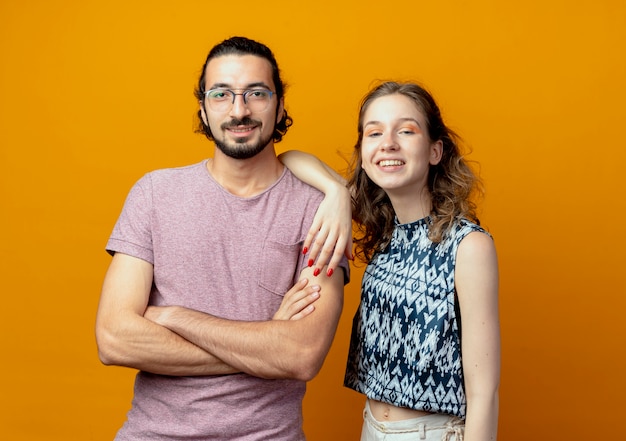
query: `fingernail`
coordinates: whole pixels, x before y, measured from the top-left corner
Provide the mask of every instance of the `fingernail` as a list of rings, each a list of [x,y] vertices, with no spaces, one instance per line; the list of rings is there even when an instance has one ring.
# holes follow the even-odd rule
[[[302,251],[302,254],[306,254],[308,252],[308,248],[306,247],[304,247]]]
[[[334,272],[332,268],[330,268],[329,270],[328,268],[327,275],[329,277],[331,277],[333,273]]]
[[[312,260],[314,259],[309,259],[308,261],[308,265],[309,267],[313,266],[314,261]]]
[[[318,276],[320,273],[320,269],[318,268],[317,267],[314,271],[313,275],[316,276]]]

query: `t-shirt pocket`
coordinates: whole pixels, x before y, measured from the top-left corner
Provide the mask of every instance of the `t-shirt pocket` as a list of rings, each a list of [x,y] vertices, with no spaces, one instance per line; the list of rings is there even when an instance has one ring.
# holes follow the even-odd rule
[[[272,240],[266,240],[263,247],[261,254],[259,285],[263,288],[275,294],[282,296],[292,287],[296,278],[296,271],[302,258],[300,251],[303,242],[288,244],[282,243]]]

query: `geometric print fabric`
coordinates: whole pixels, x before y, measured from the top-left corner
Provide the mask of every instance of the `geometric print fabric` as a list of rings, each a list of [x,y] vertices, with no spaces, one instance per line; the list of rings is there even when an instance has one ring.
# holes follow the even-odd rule
[[[369,398],[406,408],[454,415],[465,419],[466,405],[461,354],[461,327],[454,281],[454,272],[458,245],[467,234],[478,231],[488,234],[479,226],[462,218],[450,228],[440,243],[434,243],[428,239],[429,217],[407,224],[396,224],[391,241],[386,250],[376,253],[367,267],[362,280],[360,304],[354,318],[344,385],[364,394]]]

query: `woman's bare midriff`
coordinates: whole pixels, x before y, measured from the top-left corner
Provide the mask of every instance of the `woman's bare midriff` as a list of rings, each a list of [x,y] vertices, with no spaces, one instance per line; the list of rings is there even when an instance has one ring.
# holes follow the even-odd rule
[[[416,418],[431,415],[430,412],[421,411],[398,407],[382,402],[370,399],[368,400],[371,414],[377,421],[398,421]]]

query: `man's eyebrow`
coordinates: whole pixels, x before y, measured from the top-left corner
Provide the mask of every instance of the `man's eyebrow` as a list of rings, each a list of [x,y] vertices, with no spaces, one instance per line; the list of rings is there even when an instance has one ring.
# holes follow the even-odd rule
[[[256,83],[252,83],[248,84],[247,88],[263,88],[270,89],[269,85],[263,82],[254,82]]]
[[[262,82],[253,82],[255,83],[250,83],[243,88],[233,88],[231,84],[225,83],[215,83],[208,89],[214,89],[218,88],[238,90],[244,90],[254,88],[264,88],[270,90],[271,90],[269,86],[266,83]]]

